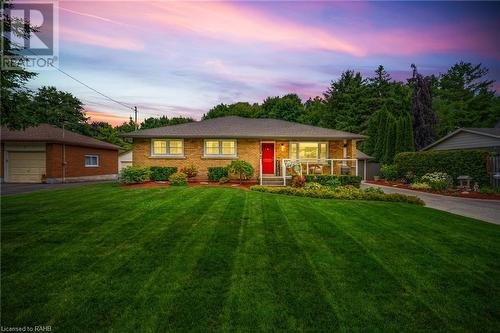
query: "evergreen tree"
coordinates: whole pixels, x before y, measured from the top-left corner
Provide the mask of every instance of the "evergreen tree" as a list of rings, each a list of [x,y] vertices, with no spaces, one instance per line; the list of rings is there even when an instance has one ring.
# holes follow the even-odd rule
[[[390,113],[387,118],[387,129],[385,133],[384,144],[384,154],[382,160],[383,163],[392,164],[395,152],[396,138],[397,135],[396,130],[396,120]]]
[[[383,160],[386,151],[385,147],[386,141],[386,135],[388,127],[389,117],[390,115],[387,110],[384,108],[379,111],[378,122],[377,128],[378,128],[377,134],[373,138],[376,140],[373,152],[373,157],[380,161]]]
[[[412,98],[413,127],[415,148],[419,150],[434,142],[436,138],[435,128],[437,123],[437,117],[435,112],[432,108],[431,81],[429,77],[424,77],[417,72],[416,66],[412,63],[413,73],[412,83],[414,87]]]

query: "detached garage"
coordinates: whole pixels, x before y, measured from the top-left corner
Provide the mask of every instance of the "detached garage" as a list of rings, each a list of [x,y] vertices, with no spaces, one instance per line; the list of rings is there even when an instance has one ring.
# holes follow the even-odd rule
[[[18,183],[38,183],[45,182],[50,183],[116,179],[118,170],[118,146],[104,142],[47,124],[43,124],[36,127],[32,127],[22,131],[13,131],[2,127],[0,153],[1,158],[0,169],[0,177],[3,182]]]

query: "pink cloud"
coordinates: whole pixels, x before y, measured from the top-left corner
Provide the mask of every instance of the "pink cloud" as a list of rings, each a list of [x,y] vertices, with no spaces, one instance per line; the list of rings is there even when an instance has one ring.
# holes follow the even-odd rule
[[[65,26],[61,26],[59,30],[61,38],[68,41],[97,46],[106,48],[117,49],[122,49],[135,51],[139,51],[144,49],[144,45],[136,40],[130,38],[117,36],[106,36],[101,33],[92,32],[88,32]]]
[[[65,16],[70,15],[72,19],[66,22],[63,30],[71,29],[72,33],[69,37],[83,43],[111,48],[142,49],[143,45],[138,39],[152,33],[159,34],[167,39],[173,36],[187,38],[191,35],[204,38],[215,44],[218,40],[241,44],[246,47],[264,43],[290,50],[303,50],[307,51],[322,50],[344,53],[358,57],[373,55],[407,56],[437,53],[462,52],[498,57],[498,46],[484,30],[477,24],[467,26],[463,23],[434,24],[420,28],[404,26],[387,28],[375,26],[366,15],[357,15],[353,8],[360,7],[362,13],[370,12],[373,4],[329,3],[313,4],[309,5],[316,13],[322,6],[337,7],[344,10],[351,9],[352,24],[333,20],[318,27],[319,21],[312,24],[296,22],[273,13],[256,9],[242,3],[173,1],[165,2],[154,2],[139,6],[132,2],[101,2],[96,6],[88,2],[64,2]],[[79,30],[81,26],[89,26],[88,20],[93,20],[91,27],[96,30],[90,34]],[[113,25],[125,25],[137,27],[132,31],[126,27],[114,30]],[[305,11],[308,4],[299,4],[298,8]],[[137,39],[130,39],[132,34],[137,34]],[[97,25],[109,27],[97,29]]]
[[[124,122],[128,122],[129,118],[125,116],[121,116],[105,112],[97,111],[87,108],[85,110],[86,117],[90,117],[90,122],[99,122],[97,121],[107,122],[114,126],[120,125]]]

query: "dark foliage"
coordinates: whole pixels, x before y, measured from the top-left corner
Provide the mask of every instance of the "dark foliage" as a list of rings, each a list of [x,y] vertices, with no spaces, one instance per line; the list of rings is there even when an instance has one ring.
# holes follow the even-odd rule
[[[351,185],[357,187],[359,187],[361,183],[362,177],[358,176],[342,175],[336,176],[338,175],[305,175],[306,182],[314,182],[318,183],[322,185],[328,185],[333,180],[338,180],[341,186]]]
[[[396,156],[394,162],[397,168],[400,177],[406,176],[410,171],[415,177],[419,178],[428,173],[435,172],[444,172],[451,176],[454,182],[457,183],[457,177],[461,175],[467,175],[471,177],[473,182],[477,182],[481,185],[487,185],[489,182],[487,171],[487,160],[488,152],[477,150],[462,150],[460,151],[427,151],[421,152],[401,153]]]
[[[151,177],[150,175],[152,181],[167,181],[171,175],[176,173],[178,169],[177,167],[160,167],[152,166],[151,168],[150,166],[151,175]]]
[[[229,171],[227,167],[208,167],[208,177],[209,181],[214,182],[219,182],[221,178],[226,177],[227,179],[229,175]]]
[[[414,85],[412,97],[412,107],[411,107],[413,118],[413,128],[415,149],[419,150],[427,146],[436,140],[436,135],[435,128],[437,124],[437,116],[432,107],[431,78],[429,77],[424,77],[417,72],[416,66],[412,64],[413,74],[412,84]]]

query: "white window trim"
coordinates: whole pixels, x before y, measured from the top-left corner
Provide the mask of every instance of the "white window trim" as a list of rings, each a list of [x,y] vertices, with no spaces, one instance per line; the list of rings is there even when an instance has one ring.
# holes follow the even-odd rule
[[[213,138],[215,139],[204,139],[203,144],[203,157],[206,158],[237,158],[238,154],[238,144],[237,139],[219,139]],[[234,141],[235,145],[235,153],[230,155],[224,154],[207,154],[206,151],[206,142],[208,141],[219,141],[219,152],[221,151],[222,147],[222,141]]]
[[[84,164],[85,162],[85,167],[99,167],[100,165],[100,160],[99,155],[93,154],[92,155],[88,154],[89,155],[85,155],[85,159]],[[97,163],[97,165],[88,165],[87,162],[87,157],[96,157]]]
[[[329,142],[327,141],[312,141],[306,140],[308,141],[290,141],[289,144],[289,158],[293,160],[301,159],[296,156],[292,156],[292,144],[299,144],[299,150],[300,148],[300,143],[317,143],[318,145],[318,150],[319,148],[319,144],[326,144],[326,159],[329,159]],[[312,158],[313,159],[302,159],[305,161],[309,160],[310,161],[314,161],[321,160],[321,158],[316,159]]]
[[[150,142],[150,157],[157,158],[183,158],[185,157],[184,150],[184,139],[172,138],[152,138]],[[181,141],[182,143],[182,153],[180,154],[155,154],[154,151],[154,141]],[[169,151],[169,145],[167,145],[167,151]]]

